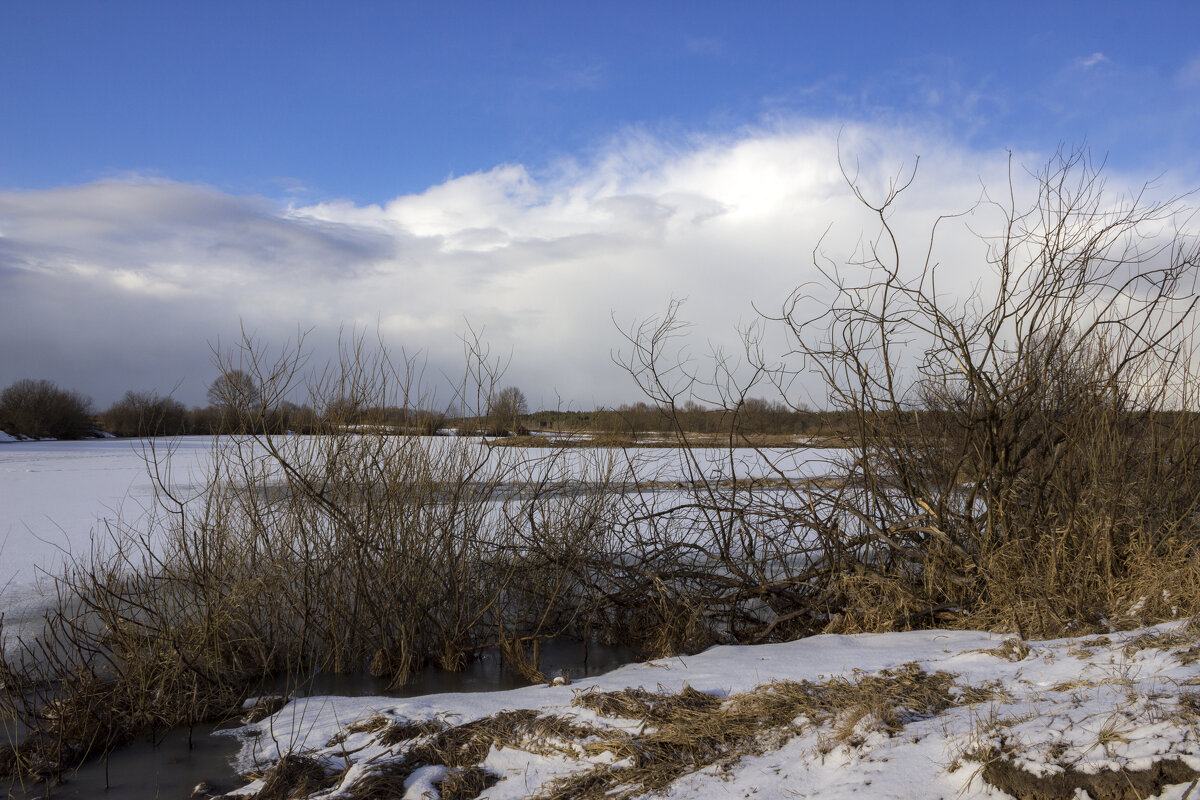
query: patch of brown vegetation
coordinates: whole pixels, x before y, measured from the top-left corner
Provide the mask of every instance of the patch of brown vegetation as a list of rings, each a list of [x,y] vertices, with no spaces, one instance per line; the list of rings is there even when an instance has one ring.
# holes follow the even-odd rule
[[[500,780],[499,776],[481,767],[475,766],[450,770],[442,780],[436,784],[441,800],[473,800]]]
[[[1135,800],[1158,795],[1164,787],[1188,782],[1200,778],[1200,773],[1188,766],[1181,759],[1163,760],[1144,770],[1104,770],[1094,774],[1080,772],[1068,766],[1061,773],[1047,776],[1034,775],[1007,758],[993,758],[983,767],[982,776],[985,782],[1020,800],[1055,800],[1074,797],[1081,788],[1094,800]]]
[[[439,720],[428,720],[420,722],[403,721],[405,722],[391,721],[375,738],[375,742],[387,746],[392,746],[421,737],[438,733],[446,729],[446,725]]]
[[[421,764],[440,764],[454,768],[474,766],[482,762],[493,746],[517,748],[536,753],[576,753],[571,743],[594,735],[594,730],[553,715],[541,715],[535,708],[503,712],[447,729],[425,740],[416,743],[408,752],[408,757]]]
[[[336,780],[335,775],[329,771],[316,759],[306,755],[295,753],[287,753],[266,772],[247,776],[253,780],[263,780],[263,786],[254,796],[254,800],[289,800],[293,798],[302,798],[332,786]]]
[[[349,800],[402,800],[405,793],[405,783],[419,765],[406,758],[388,762],[372,770],[356,781],[343,795]]]
[[[1017,662],[1025,659],[1031,651],[1029,647],[1020,638],[1012,637],[1004,640],[1001,644],[994,648],[971,651],[991,655],[1008,661]]]
[[[572,703],[602,715],[645,720],[646,726],[640,731],[603,730],[582,749],[591,755],[607,751],[630,765],[614,769],[606,764],[552,782],[539,796],[543,800],[566,800],[570,798],[628,798],[664,789],[680,777],[713,766],[730,767],[746,755],[759,754],[778,747],[808,726],[833,724],[833,742],[857,747],[866,728],[892,735],[914,720],[931,716],[947,708],[992,699],[996,694],[988,689],[965,689],[954,684],[953,676],[945,672],[927,673],[913,663],[873,675],[857,674],[853,681],[838,677],[823,683],[780,681],[723,700],[687,687],[677,694],[631,689],[606,693],[588,692],[578,694]]]
[[[1183,625],[1173,630],[1142,634],[1129,640],[1124,647],[1125,656],[1132,656],[1141,650],[1150,649],[1168,649],[1188,647],[1188,649],[1177,656],[1185,666],[1195,660],[1195,652],[1200,641],[1200,619],[1194,618]]]
[[[354,721],[339,731],[326,743],[326,747],[336,746],[344,743],[351,735],[359,733],[373,733],[391,724],[390,719],[381,714],[375,714],[369,717]]]
[[[577,743],[596,735],[596,730],[555,715],[543,715],[533,708],[502,712],[450,728],[436,720],[418,723],[392,722],[381,728],[375,742],[391,746],[412,742],[401,757],[371,770],[347,790],[347,796],[356,800],[403,798],[405,781],[421,766],[442,765],[450,769],[439,785],[440,796],[454,800],[470,800],[500,780],[498,776],[480,766],[492,748],[517,748],[534,753],[579,755]]]
[[[610,692],[589,691],[576,693],[571,705],[589,709],[603,716],[645,720],[649,722],[661,722],[683,718],[689,715],[701,715],[709,713],[722,703],[721,698],[696,690],[686,684],[678,693],[671,693],[663,690],[652,692],[639,687]]]

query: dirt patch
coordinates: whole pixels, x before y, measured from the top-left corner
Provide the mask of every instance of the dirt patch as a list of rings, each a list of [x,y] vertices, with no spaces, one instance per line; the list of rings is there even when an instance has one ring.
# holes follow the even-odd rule
[[[1196,780],[1200,774],[1179,759],[1159,761],[1147,770],[1133,770],[1103,771],[1093,774],[1079,772],[1069,767],[1059,774],[1047,776],[1036,776],[1006,758],[990,760],[983,769],[982,776],[987,783],[1019,800],[1057,800],[1074,797],[1078,789],[1084,789],[1093,800],[1135,800],[1158,795],[1164,787]]]

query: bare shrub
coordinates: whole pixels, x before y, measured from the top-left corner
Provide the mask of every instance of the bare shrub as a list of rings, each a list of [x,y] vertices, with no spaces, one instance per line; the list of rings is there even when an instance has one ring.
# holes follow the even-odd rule
[[[821,378],[832,409],[848,417],[853,434],[835,477],[805,487],[786,479],[780,492],[753,492],[707,479],[700,461],[689,461],[691,507],[703,510],[708,526],[692,536],[692,564],[704,563],[704,575],[663,578],[704,617],[730,615],[726,629],[736,638],[830,630],[879,630],[943,623],[1015,630],[1027,637],[1118,618],[1160,619],[1195,611],[1197,506],[1200,496],[1200,415],[1196,406],[1196,283],[1200,252],[1182,201],[1112,196],[1086,153],[1063,151],[1032,178],[1034,198],[1023,208],[1017,205],[1018,181],[1003,202],[984,197],[977,210],[995,214],[998,233],[980,235],[987,256],[973,295],[955,299],[938,288],[945,269],[933,260],[941,218],[933,226],[929,247],[911,263],[889,221],[913,175],[895,179],[881,199],[871,199],[850,174],[847,180],[880,229],[842,264],[816,251],[814,262],[833,294],[813,300],[805,287],[788,298],[773,321],[788,335],[790,357],[778,363],[766,358],[762,326],[745,331],[743,368],[718,355],[705,375],[673,346],[683,327],[674,303],[665,315],[629,329],[625,367],[686,442],[688,401],[699,394],[734,416],[744,414],[765,382],[784,397],[811,372]],[[736,622],[735,597],[747,609],[750,596],[765,604],[758,633]],[[645,516],[670,526],[674,511],[646,508]],[[741,533],[762,531],[757,550]]]
[[[537,649],[538,640],[567,632],[583,636],[585,597],[578,575],[601,559],[589,555],[611,523],[613,496],[602,485],[609,475],[602,465],[583,474],[552,457],[529,460],[519,451],[493,450],[472,439],[407,436],[327,418],[315,436],[279,435],[270,413],[298,382],[304,357],[297,348],[271,358],[249,340],[226,370],[253,377],[258,404],[236,404],[238,434],[215,441],[206,484],[197,496],[175,494],[166,450],[151,451],[151,463],[161,476],[156,517],[139,530],[113,528],[109,547],[97,549],[58,580],[58,600],[39,635],[14,643],[0,675],[6,686],[31,688],[0,699],[30,732],[18,749],[30,758],[56,747],[55,763],[64,767],[90,753],[101,753],[142,730],[234,716],[247,693],[269,675],[303,676],[314,671],[371,672],[400,685],[427,663],[458,671],[480,651],[511,641]],[[346,361],[311,379],[312,407],[328,408],[330,398],[349,398],[359,408],[417,408],[427,401],[411,378],[411,362],[366,355],[356,343]],[[526,672],[537,673],[536,655]]]
[[[528,432],[522,422],[522,417],[529,413],[528,404],[524,393],[516,386],[509,386],[495,392],[488,400],[486,429],[489,435],[504,436],[513,433],[520,435]]]
[[[162,397],[154,392],[140,392],[129,390],[122,398],[107,409],[101,417],[105,431],[121,437],[139,437],[175,435],[187,432],[188,421],[186,408],[178,401],[170,397]]]

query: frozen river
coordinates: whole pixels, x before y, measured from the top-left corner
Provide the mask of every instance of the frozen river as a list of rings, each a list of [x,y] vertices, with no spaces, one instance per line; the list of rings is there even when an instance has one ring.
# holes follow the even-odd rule
[[[145,461],[150,452],[141,440],[108,439],[65,442],[13,442],[0,444],[0,609],[11,626],[30,606],[41,607],[46,573],[57,573],[69,558],[86,556],[96,540],[104,541],[108,525],[121,522],[135,526],[154,501],[154,483]],[[169,440],[172,486],[185,491],[193,484],[202,485],[213,442],[204,436]],[[167,439],[156,443],[160,451],[168,445]]]
[[[136,529],[154,502],[155,481],[147,464],[156,453],[170,470],[162,476],[182,495],[199,493],[211,471],[214,440],[206,436],[147,441],[123,439],[0,443],[0,613],[4,613],[10,629],[45,603],[46,573],[56,574],[69,559],[86,557],[97,543],[105,543],[109,525],[122,525]],[[778,477],[777,468],[792,478],[825,474],[838,451],[814,449],[738,450],[653,448],[614,450],[602,448],[499,448],[492,449],[492,460],[515,465],[513,476],[532,476],[549,469],[562,476],[596,475],[600,463],[611,459],[616,473],[663,485],[682,480],[689,474],[720,480],[734,473],[742,477]],[[443,437],[428,442],[433,447],[465,446],[482,447],[478,442]]]

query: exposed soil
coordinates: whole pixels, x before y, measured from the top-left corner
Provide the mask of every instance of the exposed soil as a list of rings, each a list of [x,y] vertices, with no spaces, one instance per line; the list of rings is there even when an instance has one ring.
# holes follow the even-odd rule
[[[1006,758],[988,762],[981,775],[987,783],[1020,800],[1057,800],[1075,797],[1076,791],[1083,788],[1093,800],[1135,800],[1158,795],[1164,787],[1196,780],[1200,774],[1179,759],[1160,761],[1147,770],[1104,771],[1094,774],[1082,773],[1068,767],[1062,773],[1048,776],[1036,776]]]

